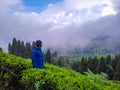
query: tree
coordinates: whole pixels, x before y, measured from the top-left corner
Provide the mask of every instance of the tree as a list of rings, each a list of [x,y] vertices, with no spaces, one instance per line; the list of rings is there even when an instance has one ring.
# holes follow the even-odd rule
[[[25,47],[25,51],[24,55],[26,56],[23,57],[27,58],[30,58],[31,57],[32,47],[30,43],[28,42],[27,42]]]
[[[25,57],[25,48],[26,48],[23,41],[21,43],[21,50],[20,48],[21,57]]]
[[[105,73],[107,73],[109,77],[109,79],[113,79],[114,70],[111,63],[112,59],[111,60],[111,55],[108,55],[105,61],[106,65],[106,69]]]
[[[96,69],[98,65],[98,62],[97,57],[91,58],[90,56],[88,59],[88,66],[87,64],[89,70],[90,69],[93,73],[97,73]]]
[[[82,57],[79,67],[79,72],[83,73],[87,71],[87,59],[83,57]]]
[[[32,50],[33,50],[35,46],[35,42],[33,40],[32,45]]]
[[[55,51],[52,55],[53,57],[57,57],[57,51]]]
[[[111,55],[108,55],[105,61],[105,62],[107,65],[110,64],[112,59],[111,60]]]
[[[97,71],[98,73],[103,72],[107,71],[106,70],[105,58],[103,57],[101,57],[99,63],[98,64]]]
[[[51,58],[52,58],[51,54],[50,49],[47,49],[47,53],[45,55],[45,61],[49,63],[52,63]]]
[[[80,65],[80,61],[78,59],[77,61],[73,61],[71,67],[72,65],[72,69],[78,72],[80,72],[80,67],[79,69]]]
[[[17,42],[16,38],[13,38],[12,49],[14,55],[17,55]]]
[[[8,45],[8,52],[11,53],[12,53],[12,47],[10,43]]]
[[[16,44],[17,46],[17,42],[16,38],[13,38],[12,43],[12,44],[9,43],[8,47],[9,53],[16,55],[17,48]]]
[[[64,66],[64,61],[63,63],[64,59],[62,56],[59,56],[58,59],[58,64],[57,65],[61,67],[62,66]]]
[[[116,57],[111,61],[112,68],[113,66],[114,71],[116,71],[116,67],[119,60],[119,55],[114,56]]]
[[[2,52],[3,51],[1,47],[0,48],[0,52]]]
[[[112,79],[119,80],[120,80],[120,60],[119,60],[116,67],[116,72],[114,74],[114,78]]]
[[[87,68],[91,70],[93,73],[93,65],[94,65],[92,60],[93,60],[90,56],[88,59]]]
[[[21,51],[20,53],[21,49],[21,41],[19,39],[16,43],[16,54],[17,56],[21,56]]]

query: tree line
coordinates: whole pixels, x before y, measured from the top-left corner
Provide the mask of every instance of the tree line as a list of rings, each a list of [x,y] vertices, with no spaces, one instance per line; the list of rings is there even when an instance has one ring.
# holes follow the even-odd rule
[[[33,44],[31,45],[31,43],[30,42],[24,43],[23,41],[20,41],[20,40],[16,40],[16,38],[13,38],[12,43],[9,43],[9,45],[8,45],[8,51],[9,53],[17,56],[20,56],[24,58],[31,58],[31,53],[33,48]],[[33,43],[34,43],[34,42]]]
[[[107,57],[104,57],[102,56],[99,58],[95,56],[96,57],[91,57],[85,58],[87,57],[82,57],[82,59],[73,63],[72,65],[72,69],[76,70],[78,72],[83,73],[87,71],[88,69],[92,71],[92,72],[96,74],[97,73],[101,73],[102,72],[106,73],[109,77],[109,79],[116,80],[120,80],[120,54],[116,55],[113,59],[111,56],[112,55],[107,55]]]
[[[11,54],[25,58],[31,58],[32,51],[34,47],[35,42],[33,40],[32,44],[29,42],[24,43],[24,41],[17,40],[16,38],[13,38],[12,43],[9,43],[8,46],[8,52]],[[51,58],[52,56],[49,48],[48,50],[47,48],[47,52],[43,52],[43,53],[45,57],[45,61],[49,63],[51,63]],[[52,55],[55,56],[55,55],[56,54]]]
[[[62,67],[62,66],[69,67],[76,71],[84,74],[84,72],[88,72],[86,71],[91,70],[94,74],[103,72],[107,74],[108,74],[109,78],[109,79],[116,80],[120,80],[120,54],[118,54],[114,57],[113,57],[110,55],[98,57],[99,56],[91,57],[93,56],[86,57],[82,57],[78,60],[71,60],[69,56],[64,56],[58,55],[56,51],[51,53],[50,49],[47,49],[46,53],[45,51],[44,54],[45,58],[45,62],[49,62],[48,63],[56,65]],[[33,41],[32,46],[29,42],[25,43],[23,41],[17,40],[15,39],[17,38],[13,38],[13,39],[12,43],[9,43],[8,48],[9,53],[26,58],[31,58],[31,53],[34,46],[34,42]]]

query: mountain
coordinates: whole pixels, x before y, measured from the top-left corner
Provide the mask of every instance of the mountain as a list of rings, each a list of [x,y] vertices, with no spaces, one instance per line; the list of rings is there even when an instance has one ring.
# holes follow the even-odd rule
[[[91,54],[96,54],[94,55],[99,54],[119,54],[120,52],[120,42],[119,41],[114,39],[113,41],[110,36],[99,36],[97,37],[96,37],[92,39],[91,40],[91,41],[86,47],[82,48],[78,46],[79,47],[77,47],[72,48],[71,46],[71,50],[67,51],[63,51],[70,54],[72,53],[73,54],[77,53],[75,54],[88,54],[86,55]],[[61,52],[63,53],[62,50]]]

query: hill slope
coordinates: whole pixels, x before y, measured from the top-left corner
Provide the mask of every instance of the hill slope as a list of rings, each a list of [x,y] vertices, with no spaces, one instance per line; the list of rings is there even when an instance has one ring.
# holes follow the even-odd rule
[[[87,74],[88,75],[83,75],[74,71],[70,69],[65,68],[61,68],[57,66],[51,65],[46,63],[44,68],[43,69],[39,69],[33,68],[32,69],[31,60],[25,59],[11,55],[3,53],[0,53],[0,90],[7,90],[9,87],[9,90],[119,90],[120,88],[120,84],[114,83],[111,81],[106,80],[106,78],[105,74],[97,75],[96,75],[89,71]]]

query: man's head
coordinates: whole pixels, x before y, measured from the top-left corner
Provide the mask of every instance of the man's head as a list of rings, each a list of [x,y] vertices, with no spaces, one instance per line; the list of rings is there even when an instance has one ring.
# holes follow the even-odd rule
[[[41,48],[42,46],[42,41],[41,40],[37,40],[35,43],[35,45],[37,48]]]

